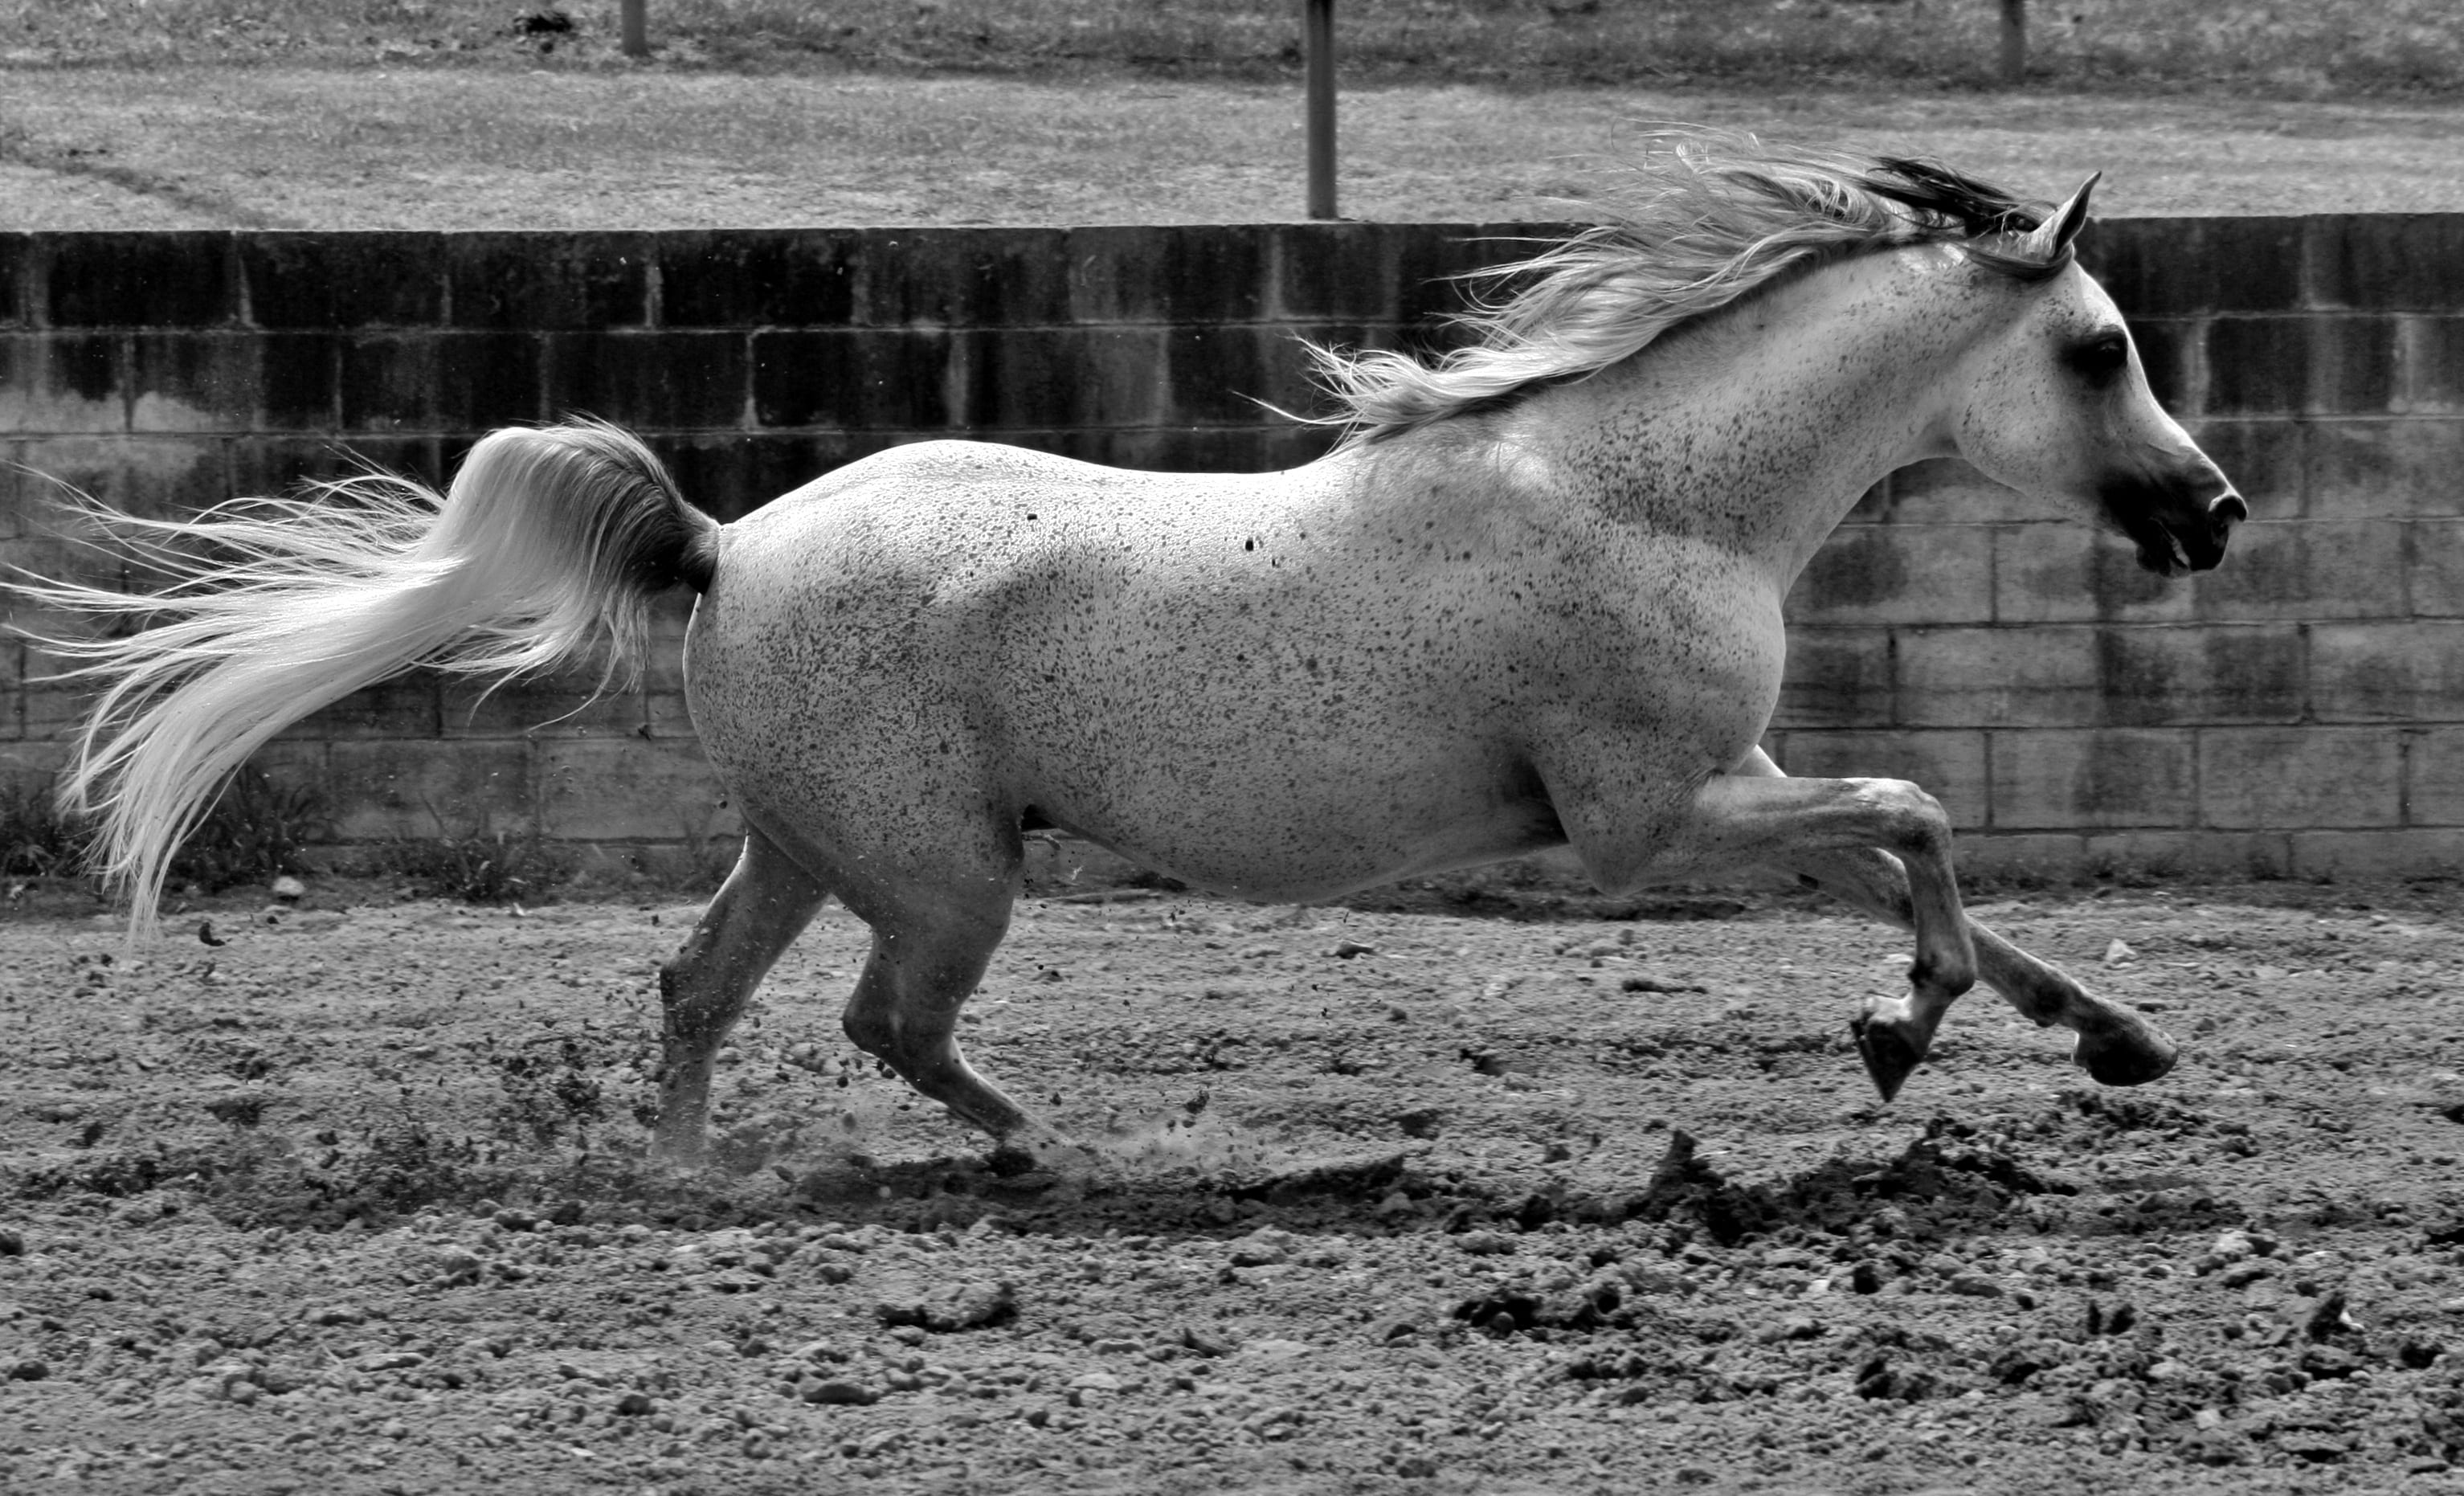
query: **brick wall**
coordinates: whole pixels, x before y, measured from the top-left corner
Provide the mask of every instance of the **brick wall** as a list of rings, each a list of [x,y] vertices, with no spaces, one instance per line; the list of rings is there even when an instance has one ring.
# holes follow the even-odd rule
[[[1324,442],[1252,403],[1308,404],[1293,335],[1382,344],[1439,341],[1446,273],[1517,252],[1462,226],[1287,225],[1242,227],[441,235],[224,233],[0,235],[0,455],[143,513],[163,514],[343,470],[345,451],[433,481],[487,428],[588,409],[644,432],[696,501],[730,518],[837,464],[918,435],[977,434],[1137,468],[1254,469],[1307,460]],[[2092,231],[2088,258],[2132,319],[2158,391],[2250,494],[2255,513],[2224,571],[2171,585],[2137,571],[2124,549],[1947,463],[1908,471],[1872,493],[1797,590],[1793,670],[1771,747],[1793,773],[1903,774],[1934,788],[1969,832],[1967,860],[2072,867],[2104,858],[2294,871],[2430,869],[2464,862],[2464,216],[2110,221]],[[422,673],[363,693],[286,735],[268,766],[326,790],[350,843],[533,822],[559,838],[618,844],[678,842],[728,826],[684,715],[672,643],[640,691],[586,706],[573,681],[488,696]],[[31,784],[55,769],[76,700],[43,684],[39,649],[0,645],[0,777]],[[44,572],[95,566],[28,523],[35,479],[0,470],[0,558]]]

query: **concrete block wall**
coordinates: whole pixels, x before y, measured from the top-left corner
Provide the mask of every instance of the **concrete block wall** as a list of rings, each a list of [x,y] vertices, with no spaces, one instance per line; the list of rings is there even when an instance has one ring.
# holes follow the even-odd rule
[[[1344,224],[1212,228],[846,230],[579,234],[209,233],[0,235],[0,559],[55,574],[97,567],[34,520],[39,471],[138,513],[165,515],[346,470],[353,455],[435,483],[486,429],[586,409],[642,431],[698,502],[730,518],[837,465],[900,441],[959,433],[1138,468],[1238,470],[1307,461],[1325,440],[1263,409],[1309,404],[1295,335],[1374,345],[1442,345],[1449,273],[1527,252],[1520,227]],[[2066,869],[2108,859],[2290,872],[2440,870],[2464,861],[2464,217],[2118,220],[2092,229],[2086,255],[2130,319],[2157,390],[2251,495],[2255,516],[2224,571],[2173,584],[2137,571],[2124,547],[1947,463],[1906,471],[1870,494],[1792,598],[1793,670],[1770,745],[1792,773],[1904,775],[1935,790],[1967,831],[1967,861]],[[555,837],[612,844],[687,841],[730,827],[683,711],[674,649],[682,600],[641,690],[585,704],[587,681],[554,680],[489,695],[422,673],[376,688],[304,722],[269,752],[269,768],[324,788],[348,843],[536,825]],[[0,778],[30,785],[55,769],[77,707],[34,645],[0,644]]]

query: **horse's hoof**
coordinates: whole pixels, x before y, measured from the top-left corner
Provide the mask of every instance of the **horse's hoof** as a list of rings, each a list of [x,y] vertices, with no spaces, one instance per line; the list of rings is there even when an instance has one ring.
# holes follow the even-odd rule
[[[1062,1171],[1090,1166],[1100,1158],[1095,1151],[1057,1132],[1044,1127],[1012,1133],[999,1139],[987,1160],[987,1168],[998,1177],[1012,1177],[1035,1172]]]
[[[1925,1048],[1910,1041],[1892,1021],[1865,1013],[1852,1018],[1850,1027],[1860,1058],[1869,1076],[1884,1103],[1892,1101],[1925,1056]]]
[[[996,1177],[1012,1177],[1034,1171],[1042,1166],[1042,1161],[1033,1149],[1003,1143],[995,1148],[987,1160],[987,1167]]]
[[[2178,1046],[2163,1033],[2150,1027],[2143,1033],[2081,1035],[2074,1048],[2073,1060],[2101,1085],[2115,1087],[2138,1086],[2159,1079],[2174,1068],[2179,1057]]]

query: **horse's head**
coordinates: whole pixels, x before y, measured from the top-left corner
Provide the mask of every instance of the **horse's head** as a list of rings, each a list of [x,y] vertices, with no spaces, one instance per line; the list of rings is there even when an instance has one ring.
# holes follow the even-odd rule
[[[1965,402],[1956,412],[1953,439],[1958,453],[1996,481],[2025,493],[2082,501],[2135,543],[2142,565],[2166,577],[2212,568],[2222,561],[2233,525],[2248,517],[2248,506],[2231,482],[2154,399],[2129,331],[2110,297],[2076,262],[2071,251],[2097,179],[2092,177],[2065,204],[1991,262],[2020,273],[1999,276],[2013,311],[1997,332],[1980,341],[1964,363]]]

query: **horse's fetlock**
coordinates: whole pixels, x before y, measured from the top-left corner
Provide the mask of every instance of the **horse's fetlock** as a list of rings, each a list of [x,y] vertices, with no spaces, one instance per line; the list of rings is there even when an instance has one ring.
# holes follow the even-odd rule
[[[1911,961],[1907,978],[1915,990],[1953,998],[1963,995],[1973,986],[1976,979],[1974,963],[1957,957],[1931,957],[1921,954]]]

